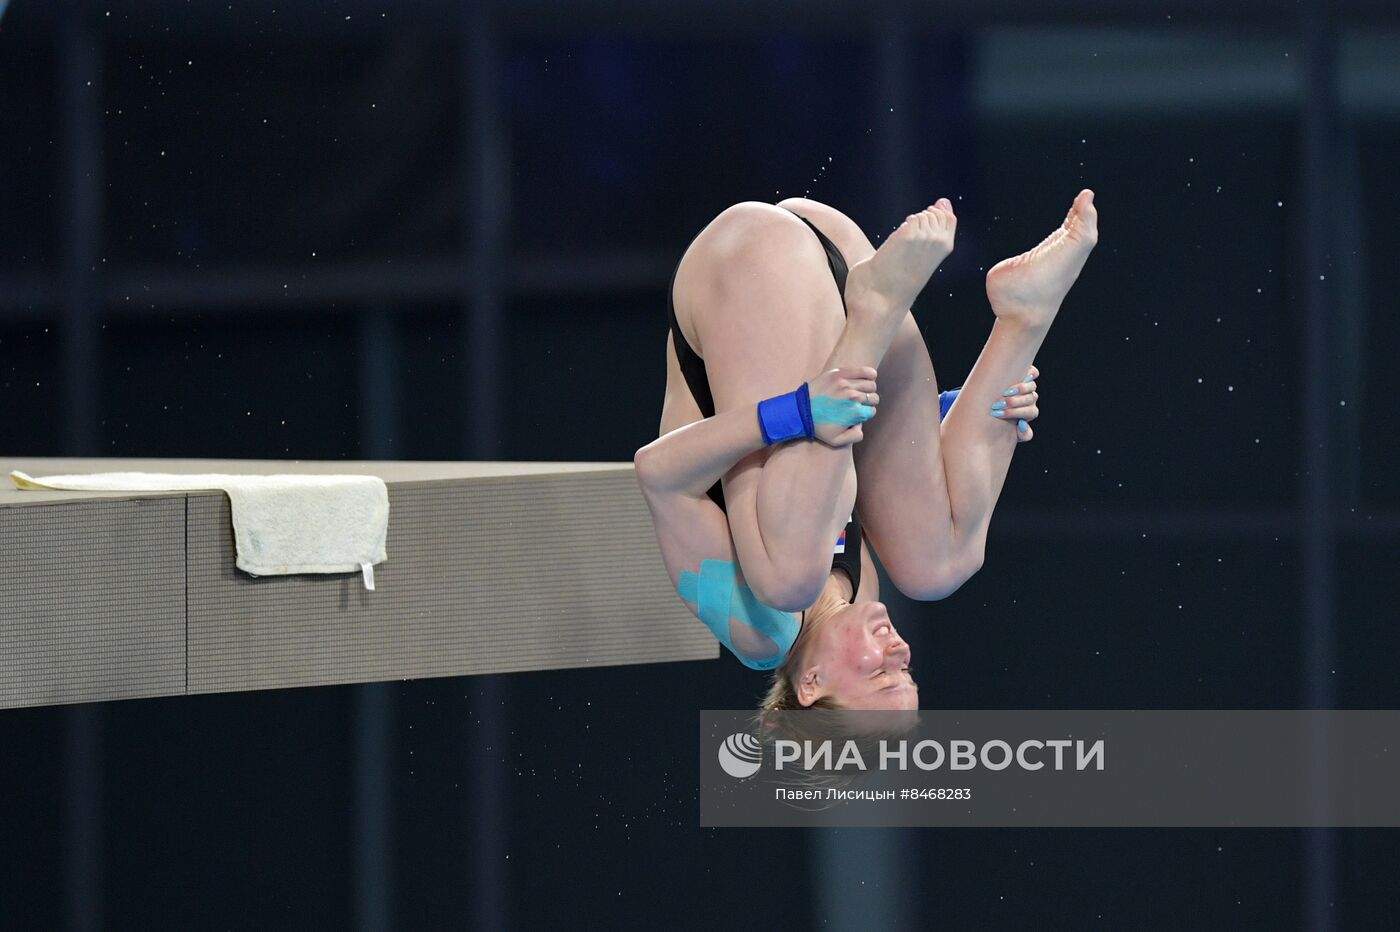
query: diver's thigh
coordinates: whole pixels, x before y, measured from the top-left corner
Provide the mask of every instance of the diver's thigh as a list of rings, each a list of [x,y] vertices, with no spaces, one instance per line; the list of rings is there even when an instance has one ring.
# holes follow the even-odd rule
[[[727,209],[693,242],[684,279],[678,274],[675,296],[679,311],[683,304],[702,353],[717,413],[787,392],[819,374],[846,323],[841,297],[818,238],[800,219],[774,205],[748,202]]]
[[[879,368],[880,403],[876,416],[863,425],[863,440],[852,449],[859,482],[857,504],[866,533],[895,586],[907,595],[928,587],[924,583],[951,543],[939,530],[951,527],[951,512],[941,447],[938,382],[924,339],[913,314],[908,311]]]
[[[820,240],[800,219],[772,205],[752,203],[720,217],[693,245],[700,248],[690,281],[676,284],[696,329],[717,414],[794,390],[820,373],[845,325],[844,307]],[[783,469],[785,482],[802,481],[793,464],[803,464],[811,442],[799,440],[757,449],[734,464],[722,479],[731,534],[744,575],[755,592],[779,593],[795,579],[814,575],[813,560],[823,556],[829,571],[831,547],[806,542],[800,548],[786,545],[778,528],[759,529],[759,489],[766,472]],[[839,501],[812,505],[834,514],[855,502],[855,471],[848,450],[844,452],[848,474]],[[832,540],[840,528],[833,517]]]
[[[862,426],[863,440],[852,447],[855,469],[859,478],[857,504],[866,534],[895,586],[906,594],[924,591],[931,586],[926,580],[949,543],[936,529],[950,526],[951,511],[947,495],[939,428],[939,385],[926,343],[913,313],[907,310],[900,328],[880,364],[878,385],[881,402],[876,416]],[[790,198],[777,205],[795,211],[817,225],[840,249],[850,266],[874,253],[873,244],[854,221],[831,206],[804,198]]]

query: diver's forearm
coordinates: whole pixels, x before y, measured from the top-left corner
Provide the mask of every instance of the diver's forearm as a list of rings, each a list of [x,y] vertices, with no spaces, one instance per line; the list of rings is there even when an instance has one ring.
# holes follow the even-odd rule
[[[634,457],[638,481],[651,490],[702,496],[742,458],[765,446],[758,419],[757,404],[748,404],[682,426],[654,440],[639,450]]]

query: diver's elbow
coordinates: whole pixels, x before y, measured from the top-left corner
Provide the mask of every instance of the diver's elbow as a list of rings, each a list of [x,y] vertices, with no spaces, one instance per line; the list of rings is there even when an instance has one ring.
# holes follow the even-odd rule
[[[635,451],[633,459],[635,477],[639,485],[645,490],[652,490],[656,485],[655,472],[656,468],[654,464],[655,454],[654,447],[650,443]]]

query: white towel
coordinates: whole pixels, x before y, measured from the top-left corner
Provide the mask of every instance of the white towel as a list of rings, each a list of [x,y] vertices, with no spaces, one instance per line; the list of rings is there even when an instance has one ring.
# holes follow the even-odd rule
[[[362,572],[366,588],[374,589],[372,566],[385,560],[389,502],[385,482],[376,476],[342,475],[268,475],[117,473],[31,477],[17,470],[9,475],[20,489],[121,491],[224,490],[230,498],[238,568],[253,575]]]

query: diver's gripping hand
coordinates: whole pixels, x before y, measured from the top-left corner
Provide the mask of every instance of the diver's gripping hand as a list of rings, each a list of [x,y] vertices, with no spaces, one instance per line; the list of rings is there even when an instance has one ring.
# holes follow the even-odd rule
[[[840,448],[859,442],[863,437],[861,425],[875,416],[879,400],[876,381],[877,371],[874,367],[856,366],[831,369],[808,382],[815,438],[830,446]]]

